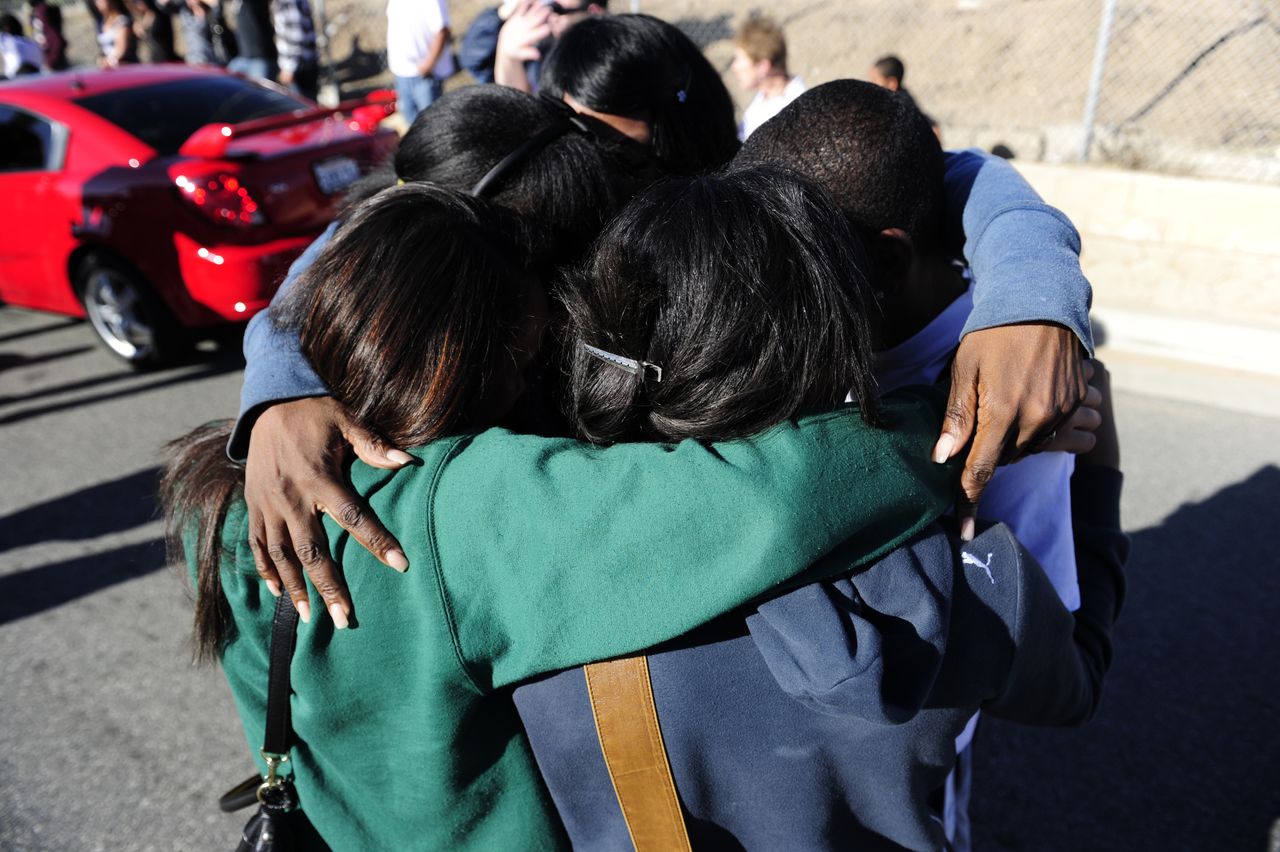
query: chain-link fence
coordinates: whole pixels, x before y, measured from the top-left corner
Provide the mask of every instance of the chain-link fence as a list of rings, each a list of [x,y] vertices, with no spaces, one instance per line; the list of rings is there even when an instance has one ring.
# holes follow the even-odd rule
[[[885,54],[899,55],[907,67],[905,83],[922,107],[939,123],[948,147],[1005,145],[1019,157],[1054,162],[1087,161],[1162,172],[1280,183],[1280,4],[1273,0],[923,0],[815,2],[780,2],[751,9],[727,2],[666,0],[620,3],[677,22],[725,70],[732,56],[732,28],[750,11],[772,16],[786,28],[791,69],[811,85],[842,77],[864,77],[871,63]]]
[[[812,85],[843,77],[865,77],[871,63],[884,54],[898,55],[907,67],[905,82],[922,108],[939,123],[947,147],[1003,145],[1020,158],[1044,161],[1109,163],[1128,168],[1280,184],[1280,0],[837,0],[780,0],[756,7],[733,0],[610,0],[612,12],[642,11],[676,23],[704,49],[742,108],[750,97],[737,89],[729,71],[734,27],[752,11],[770,15],[786,28],[791,69]],[[389,82],[385,69],[385,0],[324,0],[338,82],[348,89]],[[499,0],[449,0],[456,38],[479,12]],[[92,31],[71,38],[73,53],[82,40],[92,49]],[[73,10],[85,0],[54,0]],[[20,0],[0,0],[0,7],[16,5]]]

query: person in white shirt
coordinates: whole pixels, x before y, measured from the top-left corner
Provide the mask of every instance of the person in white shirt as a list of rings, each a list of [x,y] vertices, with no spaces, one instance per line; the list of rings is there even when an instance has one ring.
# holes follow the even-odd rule
[[[22,74],[39,72],[43,65],[43,55],[38,44],[24,35],[21,24],[15,16],[6,13],[0,17],[0,54],[3,66],[0,72],[3,78],[12,78]]]
[[[388,67],[394,77],[399,111],[408,123],[412,123],[417,114],[437,99],[443,91],[443,82],[455,73],[453,56],[450,47],[449,13],[445,0],[389,0],[387,8],[388,33],[387,38]]]
[[[731,66],[739,87],[756,94],[745,110],[739,128],[739,139],[744,140],[761,125],[777,114],[788,104],[807,89],[801,78],[789,74],[787,67],[787,48],[783,28],[770,18],[753,15],[741,25],[734,39],[735,54]]]

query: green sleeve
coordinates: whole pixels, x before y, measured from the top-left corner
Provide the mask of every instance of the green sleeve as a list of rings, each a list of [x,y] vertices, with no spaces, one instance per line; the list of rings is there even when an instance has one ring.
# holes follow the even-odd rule
[[[830,575],[875,559],[922,530],[952,504],[956,465],[938,466],[929,461],[946,395],[929,387],[886,396],[887,430],[868,427],[852,407],[786,424],[753,439],[722,443],[628,444],[604,448],[491,430],[458,445],[441,473],[430,520],[442,589],[462,660],[477,687],[489,690],[542,673],[641,650],[676,636],[787,583],[838,546],[840,559],[825,560],[817,571]]]

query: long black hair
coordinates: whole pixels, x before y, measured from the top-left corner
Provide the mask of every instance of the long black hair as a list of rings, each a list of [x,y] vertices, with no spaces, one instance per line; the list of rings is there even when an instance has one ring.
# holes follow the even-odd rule
[[[605,231],[590,262],[566,283],[562,297],[569,314],[567,341],[571,390],[570,415],[583,438],[600,443],[652,439],[729,439],[751,435],[801,413],[833,409],[851,393],[870,423],[877,415],[868,312],[874,309],[868,283],[868,262],[857,240],[827,193],[779,166],[761,166],[661,184],[634,200]]]
[[[642,119],[648,122],[652,131],[652,147],[665,172],[674,175],[693,175],[719,167],[731,160],[738,146],[732,100],[720,77],[696,45],[674,25],[646,15],[591,16],[573,25],[557,42],[543,64],[540,81],[541,91],[559,99],[567,95],[594,111]]]
[[[355,422],[388,438],[396,446],[418,446],[467,426],[488,426],[475,418],[478,411],[494,411],[492,392],[511,386],[499,380],[513,370],[512,350],[525,324],[531,288],[542,286],[522,271],[525,263],[513,217],[488,202],[422,182],[389,189],[355,209],[288,296],[288,312],[299,319],[302,351]],[[230,422],[205,426],[171,444],[160,490],[171,556],[179,562],[185,552],[183,536],[192,534],[197,565],[195,631],[197,658],[215,657],[230,625],[220,582],[220,531],[228,507],[243,491],[243,470],[224,455]]]
[[[641,152],[569,125],[573,113],[566,105],[550,98],[533,96],[505,86],[470,86],[447,93],[418,115],[401,141],[393,160],[363,179],[348,193],[348,204],[355,204],[397,183],[423,181],[469,193],[490,170],[529,139],[557,124],[567,130],[530,154],[485,192],[485,197],[529,218],[543,240],[534,253],[545,269],[577,260],[611,217],[635,193],[659,177],[655,164]]]

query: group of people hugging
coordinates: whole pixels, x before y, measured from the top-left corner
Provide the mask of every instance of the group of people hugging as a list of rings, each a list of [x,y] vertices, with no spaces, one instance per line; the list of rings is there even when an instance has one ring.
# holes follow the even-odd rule
[[[947,152],[909,100],[868,83],[844,79],[811,88],[739,145],[730,95],[698,48],[674,26],[644,15],[591,16],[568,30],[542,65],[540,95],[489,85],[452,90],[416,118],[390,164],[355,188],[342,215],[295,264],[271,309],[249,324],[241,417],[201,428],[174,443],[162,486],[172,542],[194,581],[197,655],[221,661],[255,755],[265,736],[273,621],[291,602],[301,619],[291,662],[289,762],[259,769],[291,777],[310,849],[659,849],[629,814],[623,785],[597,728],[603,713],[590,671],[602,662],[641,658],[686,845],[695,849],[966,848],[973,729],[978,713],[1039,725],[1079,725],[1096,711],[1123,592],[1127,541],[1118,524],[1121,477],[1105,369],[1090,358],[1089,287],[1080,271],[1077,232],[1003,161],[976,151]]]

